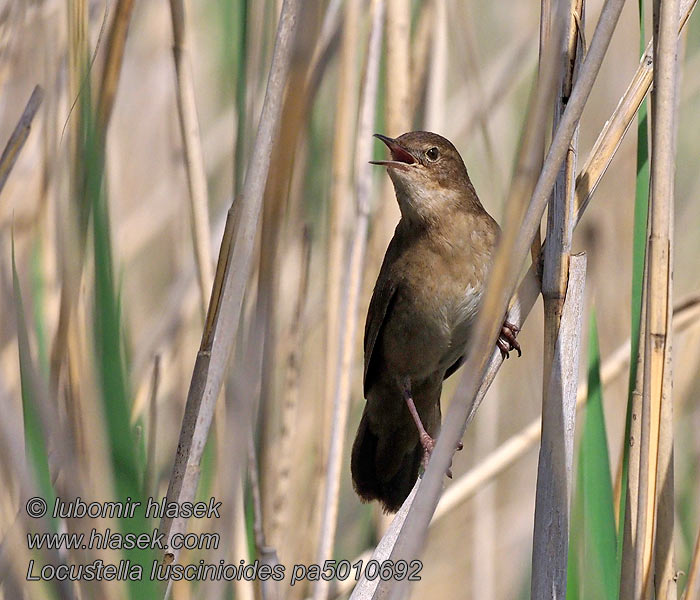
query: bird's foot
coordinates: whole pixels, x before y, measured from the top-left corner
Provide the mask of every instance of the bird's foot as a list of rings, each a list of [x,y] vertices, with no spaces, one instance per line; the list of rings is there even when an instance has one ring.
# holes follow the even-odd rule
[[[435,446],[435,441],[429,434],[425,433],[420,435],[420,442],[424,450],[422,465],[424,470],[426,469],[433,450]],[[462,442],[458,441],[456,448],[457,451],[461,451],[464,447]],[[446,474],[452,480],[453,475],[450,464]]]
[[[426,432],[420,433],[419,439],[424,451],[423,455],[422,464],[424,471],[427,467],[430,457],[435,446],[435,442],[431,436]]]
[[[516,338],[517,334],[520,332],[520,328],[510,322],[505,321],[496,344],[500,350],[504,360],[509,358],[509,353],[514,350],[517,351],[519,358],[522,354],[521,347]]]
[[[411,391],[410,380],[406,379],[402,384],[405,401],[418,431],[420,443],[423,448],[423,452],[422,465],[424,470],[426,469],[435,445],[435,441],[426,430],[423,424],[414,402]],[[455,450],[463,450],[463,444],[459,440]],[[449,478],[452,478],[451,464],[446,473]]]

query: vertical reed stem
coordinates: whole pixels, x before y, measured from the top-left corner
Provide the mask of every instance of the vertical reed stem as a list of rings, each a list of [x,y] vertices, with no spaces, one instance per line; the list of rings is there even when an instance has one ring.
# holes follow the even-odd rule
[[[563,369],[571,364],[561,352],[572,351],[578,356],[580,348],[566,348],[570,344],[561,338],[560,324],[567,299],[569,280],[569,267],[574,221],[574,201],[578,128],[577,124],[549,203],[542,287],[545,320],[543,370],[542,435],[538,473],[533,547],[531,592],[533,598],[553,597],[564,598],[566,594],[566,584],[573,454],[573,439],[575,415],[575,383],[578,373]],[[561,120],[573,87],[583,52],[578,28],[584,17],[583,0],[571,0],[565,14],[552,25],[565,28],[561,37],[565,46],[564,60],[559,73],[559,81],[554,110],[554,131]],[[574,377],[574,386],[570,385],[567,377]],[[559,381],[561,386],[552,386],[553,381]]]
[[[654,97],[652,107],[651,200],[649,222],[647,298],[646,321],[639,484],[636,532],[634,597],[638,600],[646,599],[651,596],[652,560],[655,547],[660,555],[657,564],[656,596],[665,600],[675,597],[675,583],[672,572],[673,555],[672,551],[673,509],[667,505],[669,489],[672,496],[672,426],[670,354],[671,346],[672,266],[672,229],[674,194],[675,150],[674,140],[676,103],[679,0],[668,0],[655,3]]]

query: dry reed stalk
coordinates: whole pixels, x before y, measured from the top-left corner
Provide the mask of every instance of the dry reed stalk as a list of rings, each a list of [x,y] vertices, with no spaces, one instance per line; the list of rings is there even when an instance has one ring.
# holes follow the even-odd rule
[[[419,484],[417,481],[403,505],[395,515],[385,534],[372,552],[368,552],[362,555],[363,562],[372,559],[378,561],[380,565],[389,558],[401,530],[418,489]],[[349,600],[373,600],[377,597],[376,594],[379,582],[379,578],[368,580],[365,576],[366,571],[363,570],[362,576],[353,590]]]
[[[217,397],[221,389],[226,368],[238,327],[244,295],[252,265],[253,249],[269,167],[272,147],[278,132],[284,91],[288,74],[296,25],[300,4],[299,0],[285,0],[280,17],[264,103],[252,154],[246,174],[242,194],[229,210],[201,343],[195,363],[167,496],[167,502],[183,502],[194,498],[199,477],[199,465],[213,416]],[[172,535],[185,530],[186,520],[163,518],[159,530],[164,533],[169,547]],[[168,562],[176,559],[176,553],[168,551],[165,558]]]
[[[305,87],[308,89],[313,89],[317,87],[321,79],[322,73],[339,38],[343,21],[343,13],[341,13],[342,4],[340,0],[330,0],[327,5],[320,31],[316,41],[307,72]]]
[[[351,206],[352,188],[351,174],[353,162],[348,158],[353,156],[355,124],[357,109],[357,81],[356,56],[359,34],[358,30],[360,10],[359,2],[345,2],[343,34],[339,67],[339,78],[333,147],[328,234],[328,254],[326,288],[326,341],[325,387],[323,407],[332,405],[337,377],[337,357],[340,350],[340,314],[342,281],[346,263],[345,254],[346,243],[349,237],[347,227],[347,207]],[[331,412],[325,411],[324,432],[331,430]],[[324,448],[321,469],[325,463],[327,452]]]
[[[298,285],[296,302],[288,336],[288,349],[285,370],[281,423],[282,423],[275,467],[275,483],[270,522],[269,537],[273,544],[279,545],[282,541],[282,533],[289,524],[291,504],[288,500],[291,481],[291,473],[294,457],[294,436],[295,426],[298,416],[304,324],[304,308],[307,302],[311,251],[311,236],[309,228],[304,228],[302,265]]]
[[[74,328],[73,318],[84,256],[84,240],[86,232],[88,211],[82,193],[85,175],[83,169],[82,150],[85,108],[90,103],[83,85],[86,81],[89,54],[88,49],[88,34],[87,5],[85,0],[70,0],[67,4],[69,41],[68,48],[68,97],[73,104],[68,124],[69,138],[69,165],[70,173],[69,184],[70,190],[72,218],[76,219],[76,226],[69,220],[67,227],[70,233],[77,233],[77,236],[65,235],[65,249],[60,253],[62,284],[60,296],[58,324],[52,345],[50,363],[50,388],[53,393],[57,393],[61,369],[65,360],[71,360],[67,348],[70,328]],[[74,396],[75,402],[80,401]]]
[[[661,437],[662,432],[667,436],[672,435],[672,423],[666,422],[673,409],[664,405],[671,402],[669,353],[671,348],[670,316],[672,297],[672,229],[674,194],[675,155],[674,140],[676,101],[679,0],[669,0],[655,7],[654,97],[652,107],[651,200],[648,227],[648,272],[646,294],[646,323],[644,361],[644,383],[642,399],[640,465],[634,575],[634,598],[641,600],[651,596],[652,560],[655,547],[655,527],[662,527],[657,534],[667,540],[672,534],[673,510],[663,516],[658,512],[659,495],[672,483],[672,441]],[[675,598],[672,545],[665,545],[659,549],[663,555],[658,559],[665,563],[662,577],[656,583],[657,598]]]
[[[544,339],[544,387],[545,393],[549,384],[555,344],[558,337],[558,326],[566,296],[566,289],[568,277],[568,265],[573,233],[573,203],[575,188],[576,160],[578,141],[578,125],[577,125],[561,171],[555,185],[549,204],[547,219],[547,235],[548,243],[544,249],[544,262],[542,282],[542,292],[544,303],[545,332]],[[578,23],[583,21],[583,0],[571,0],[567,18],[563,25],[566,26],[564,38],[566,51],[563,57],[562,69],[559,75],[560,81],[554,109],[554,130],[558,126],[570,95],[583,52],[578,33]],[[546,392],[543,396],[543,404],[547,403]]]
[[[527,113],[528,117],[517,152],[514,171],[509,192],[510,198],[530,198],[536,183],[537,176],[542,170],[544,147],[543,131],[547,129],[547,117],[556,84],[556,53],[551,49],[559,47],[561,40],[550,40],[550,26],[544,25],[551,20],[549,3],[543,2],[540,26],[540,42],[537,80],[530,93]],[[541,235],[539,225],[536,229],[530,251],[532,263],[538,266],[541,247]],[[525,207],[517,207],[515,203],[510,203],[507,209],[510,213],[506,216],[513,222],[519,222]],[[562,33],[561,28],[554,31],[558,37]]]
[[[272,161],[272,174],[266,188],[263,210],[262,239],[259,270],[258,311],[266,323],[263,359],[263,372],[270,373],[281,358],[280,349],[283,345],[277,334],[279,289],[281,273],[279,267],[286,242],[285,227],[295,227],[289,223],[301,212],[298,201],[293,207],[294,199],[300,197],[291,191],[295,175],[304,171],[307,149],[303,136],[325,70],[335,49],[341,22],[340,1],[332,0],[327,7],[319,35],[314,42],[311,27],[302,31],[306,37],[298,43],[294,56],[282,117],[285,127],[275,149]],[[279,431],[279,421],[273,417],[280,411],[274,403],[277,380],[273,377],[264,377],[261,383],[262,464],[270,467],[263,470],[269,475],[262,481],[265,498],[265,514],[271,513],[270,519],[276,519],[276,512],[270,508],[274,502],[277,480],[271,475],[277,471],[276,439]],[[354,61],[347,68],[354,70]],[[312,43],[313,52],[307,60]],[[332,402],[330,395],[327,403]]]
[[[569,301],[571,245],[573,234],[573,209],[578,139],[578,128],[577,124],[549,203],[547,219],[547,243],[544,249],[542,292],[544,304],[543,392],[542,405],[542,439],[539,457],[533,543],[531,593],[534,598],[551,595],[556,598],[565,597],[569,538],[569,515],[572,484],[573,444],[575,413],[575,384],[578,378],[578,360],[572,361],[569,357],[578,358],[580,348],[571,344],[559,327],[565,307]],[[584,0],[571,0],[564,19],[552,25],[565,28],[562,34],[565,50],[559,75],[558,89],[554,107],[554,131],[559,124],[572,89],[583,54],[578,29],[584,15]],[[574,331],[574,337],[580,341],[580,321],[579,329]],[[573,297],[572,302],[582,302],[582,298]]]
[[[340,4],[333,0],[326,9],[319,35],[315,37],[316,29],[308,26],[301,30],[296,44],[283,108],[282,122],[286,124],[275,146],[271,164],[271,174],[266,188],[263,209],[261,248],[259,264],[257,313],[264,324],[265,335],[262,360],[262,373],[274,373],[276,365],[283,362],[284,341],[280,339],[280,287],[283,275],[281,271],[284,254],[289,245],[297,243],[296,235],[299,224],[299,217],[303,212],[299,182],[303,177],[306,167],[308,148],[306,137],[314,103],[324,73],[336,48],[335,41],[340,28]],[[278,377],[268,375],[261,380],[260,418],[261,436],[261,469],[265,474],[262,484],[266,522],[274,518],[273,505],[277,483],[274,477],[278,458],[277,443],[281,423],[277,416],[282,410],[277,400],[280,381]],[[306,21],[311,17],[312,5],[307,5]]]
[[[629,440],[622,442],[630,444],[628,463],[628,473],[627,486],[625,490],[621,490],[623,464],[621,459],[618,476],[620,483],[618,487],[620,494],[624,492],[626,496],[625,520],[622,531],[623,539],[620,580],[620,598],[632,598],[634,594],[634,586],[637,513],[638,509],[638,495],[640,472],[640,447],[642,420],[642,400],[644,372],[643,367],[644,362],[646,322],[646,295],[648,271],[648,253],[645,257],[642,290],[642,304],[640,314],[640,322],[636,377],[632,397],[630,432]],[[620,507],[620,496],[615,496],[615,506]],[[624,457],[624,445],[620,456]]]
[[[564,302],[559,315],[559,324],[548,377],[548,388],[544,394],[541,441],[538,470],[533,547],[531,594],[533,598],[565,598],[569,533],[569,515],[572,480],[574,425],[576,410],[576,394],[581,337],[581,327],[584,304],[584,295],[586,260],[584,255],[569,256],[568,280],[564,295]]]
[[[84,86],[87,81],[89,56],[88,45],[88,27],[87,4],[86,0],[68,0],[68,33],[69,37],[68,56],[68,94],[72,109],[68,125],[69,129],[70,158],[71,168],[71,196],[75,199],[80,198],[82,189],[83,181],[81,153],[82,149],[82,134],[84,130],[84,105],[89,106],[89,99]]]
[[[1,194],[6,182],[23,147],[29,135],[33,120],[43,100],[44,92],[40,85],[36,85],[0,157],[0,194]]]
[[[683,593],[682,600],[700,600],[700,530],[697,537],[694,550],[689,569],[686,583],[686,587]]]
[[[273,476],[277,459],[277,442],[281,425],[277,416],[280,412],[279,393],[280,379],[273,374],[281,372],[276,367],[282,360],[282,344],[280,340],[280,292],[283,258],[289,247],[284,227],[295,219],[301,211],[292,209],[291,188],[295,173],[304,171],[306,146],[303,140],[316,88],[306,85],[310,78],[308,63],[314,29],[308,26],[299,30],[299,38],[295,44],[281,117],[284,126],[273,149],[270,172],[264,195],[258,273],[256,313],[264,332],[261,361],[263,376],[260,383],[259,415],[261,463],[265,477],[262,482],[265,522],[271,517],[271,502],[275,483]]]
[[[678,572],[676,568],[676,556],[674,546],[675,504],[675,481],[673,461],[673,398],[671,394],[673,390],[672,354],[670,348],[665,353],[664,375],[659,428],[659,444],[657,464],[656,483],[657,498],[656,503],[656,530],[654,542],[654,584],[657,590],[656,597],[665,600],[675,600],[678,596]]]
[[[435,0],[426,0],[420,4],[420,11],[416,19],[415,31],[411,48],[411,60],[410,64],[411,86],[411,97],[415,99],[413,104],[417,104],[424,95],[427,78],[428,66],[428,61],[433,39],[433,27],[435,7]]]
[[[576,203],[577,221],[590,200],[622,140],[651,86],[654,75],[654,66],[653,53],[654,39],[652,38],[649,42],[638,67],[627,89],[610,118],[606,122],[592,149],[581,173],[577,178]],[[677,32],[680,35],[695,7],[697,0],[681,0]]]
[[[677,576],[674,543],[675,515],[674,475],[673,402],[672,394],[673,386],[672,354],[670,343],[664,355],[664,378],[662,384],[662,398],[660,412],[659,439],[657,467],[657,503],[656,528],[654,544],[654,580],[657,599],[674,600],[678,597],[677,584]],[[672,271],[669,283],[669,306],[671,305]],[[670,261],[673,265],[673,247],[671,242],[670,247]],[[673,238],[673,223],[671,222],[671,241]],[[669,309],[669,322],[673,311]],[[673,328],[669,325],[669,336]]]
[[[391,66],[387,71],[386,94],[386,102],[387,106],[386,119],[387,128],[391,135],[398,135],[410,129],[412,112],[411,99],[411,73],[410,68],[411,46],[410,41],[411,35],[411,2],[407,0],[386,0],[386,63]]]
[[[225,392],[222,396],[226,402],[223,429],[225,433],[224,439],[216,441],[216,465],[226,465],[225,469],[218,469],[211,494],[223,500],[220,530],[227,533],[222,538],[223,546],[213,553],[207,562],[215,562],[222,559],[232,563],[243,560],[247,563],[255,560],[255,552],[251,550],[248,539],[244,501],[246,493],[246,473],[249,449],[248,442],[253,430],[251,425],[254,407],[247,399],[256,394],[259,383],[260,353],[247,351],[252,348],[262,348],[262,333],[256,323],[250,319],[249,331],[245,334],[242,327],[238,330],[235,344],[236,352],[226,378]],[[243,578],[233,581],[233,589],[236,599],[253,600],[256,596],[257,582]],[[225,595],[227,582],[219,580],[206,582],[205,587],[198,590],[198,598],[220,598]],[[246,306],[246,314],[250,315],[252,307]]]
[[[552,39],[552,32],[554,25],[554,13],[551,0],[541,0],[540,12],[538,56],[538,81],[542,81],[545,75],[549,76],[552,66],[546,64],[546,60],[551,60],[554,54],[551,49]],[[544,158],[546,128],[543,127],[531,134],[536,138],[529,143],[533,155],[531,159],[533,172],[540,172]],[[538,263],[542,245],[541,229],[537,228],[530,251],[533,264]],[[542,108],[546,107],[543,102]]]
[[[127,35],[134,4],[134,0],[118,0],[115,12],[108,35],[106,47],[106,56],[103,68],[96,113],[98,128],[101,133],[101,143],[105,143],[108,127],[115,101],[123,59]]]
[[[468,550],[473,562],[472,572],[479,575],[470,578],[470,598],[496,598],[499,575],[501,568],[498,562],[499,555],[498,544],[498,513],[499,493],[496,485],[487,485],[482,488],[480,493],[474,498],[473,509],[478,518],[474,519]],[[488,448],[498,439],[500,415],[501,415],[502,381],[497,380],[491,402],[482,406],[480,418],[475,421],[473,431],[473,452]],[[474,456],[475,460],[480,461],[480,457]]]
[[[265,40],[269,37],[266,31],[266,20],[269,6],[269,2],[252,2],[246,0],[247,15],[245,29],[245,66],[244,70],[245,90],[244,107],[243,114],[237,116],[237,126],[244,126],[241,148],[235,147],[236,153],[243,155],[235,160],[240,160],[240,177],[242,178],[248,163],[246,158],[250,155],[253,142],[252,135],[255,122],[255,115],[259,114],[261,107],[260,95],[257,91],[261,89],[266,66]],[[236,180],[234,186],[235,193],[239,193],[242,188],[242,181]]]
[[[411,47],[411,2],[407,0],[386,0],[386,63],[391,66],[386,71],[386,126],[390,135],[395,136],[411,129],[412,102],[411,97],[411,73],[410,69]],[[395,205],[392,194],[391,200],[390,207]],[[393,221],[391,221],[392,230],[389,234],[393,234]]]
[[[157,483],[155,475],[157,430],[157,398],[160,380],[160,366],[161,358],[159,353],[155,355],[153,367],[151,385],[148,404],[149,408],[148,430],[147,437],[147,454],[145,471],[144,476],[144,491],[146,497],[152,496],[157,497]]]
[[[520,227],[513,221],[509,221],[492,270],[483,305],[472,340],[472,347],[465,364],[462,393],[452,404],[444,421],[444,426],[420,486],[422,491],[416,495],[403,528],[392,553],[392,560],[411,560],[418,556],[426,533],[428,524],[437,504],[444,474],[448,467],[453,453],[470,417],[476,409],[476,396],[487,368],[503,318],[517,282],[520,267],[529,250],[560,167],[567,153],[570,140],[594,82],[616,25],[623,4],[622,0],[607,0],[603,8],[587,55],[581,67],[578,78],[559,126],[556,131],[528,209]],[[401,597],[407,588],[405,582],[396,582],[392,597]],[[394,583],[381,582],[377,590],[379,594],[388,594]]]
[[[205,316],[211,291],[213,278],[207,184],[196,105],[193,76],[189,54],[190,33],[185,9],[184,0],[170,0],[170,5],[173,33],[173,54],[177,83],[176,98],[183,145],[185,167],[188,184],[191,225],[197,277],[200,293],[200,303],[202,318]]]
[[[431,41],[430,62],[427,75],[425,107],[425,115],[424,120],[426,129],[437,132],[444,131],[447,84],[448,55],[447,40],[447,9],[446,0],[434,0],[433,21],[433,36]],[[393,107],[388,103],[388,111],[394,111]]]
[[[104,478],[110,471],[105,467],[105,455],[86,451],[85,443],[91,425],[100,427],[100,420],[95,418],[95,412],[86,410],[83,404],[84,391],[90,384],[86,360],[86,337],[84,328],[79,321],[80,307],[79,285],[82,277],[89,209],[84,192],[86,177],[84,151],[86,120],[90,106],[88,30],[87,3],[83,0],[72,0],[67,4],[68,28],[68,96],[71,109],[67,125],[69,138],[69,178],[70,202],[63,220],[63,235],[57,236],[58,271],[61,282],[58,322],[52,344],[50,359],[49,389],[56,402],[64,400],[70,434],[70,443],[76,454],[76,461],[62,471],[71,475],[77,483],[82,475],[88,475],[85,479],[99,486],[104,481],[93,477],[99,469]],[[61,370],[65,369],[62,397],[59,386]],[[68,521],[69,529],[75,526],[74,521]]]
[[[579,222],[598,185],[651,86],[654,71],[653,58],[654,38],[648,44],[639,66],[621,99],[599,135],[577,180],[576,193],[577,209],[576,222]],[[639,442],[641,435],[641,410],[643,379],[644,334],[646,317],[643,304],[641,321],[637,376],[637,381],[633,395],[633,406],[632,411],[635,416],[631,423],[630,442],[636,441],[631,450],[628,475],[627,498],[623,534],[625,538],[623,549],[621,581],[621,597],[632,597],[634,581],[634,548],[636,536],[637,492],[639,483]],[[678,28],[679,37],[696,5],[696,0],[681,0]],[[623,492],[617,484],[615,491],[615,506],[619,506],[619,494]],[[647,288],[646,269],[643,290]]]
[[[265,540],[263,525],[262,504],[260,490],[258,463],[253,435],[253,430],[248,433],[248,468],[253,510],[253,529],[256,548],[261,564],[268,565],[272,571],[275,565],[279,563],[277,553],[274,547],[268,546]],[[260,592],[262,600],[278,600],[280,596],[280,583],[272,579],[263,579],[260,583]],[[241,521],[242,526],[245,521]]]
[[[355,229],[351,246],[345,297],[342,303],[339,352],[335,354],[337,362],[329,452],[323,485],[324,493],[316,563],[322,565],[332,554],[337,522],[341,467],[350,399],[350,388],[356,332],[358,325],[358,310],[367,244],[367,234],[372,178],[372,173],[367,164],[372,155],[372,131],[374,123],[385,7],[384,0],[372,0],[370,12],[371,23],[367,47],[357,127],[357,141],[355,154],[356,214]],[[313,600],[324,600],[329,596],[329,582],[322,579],[314,585]]]

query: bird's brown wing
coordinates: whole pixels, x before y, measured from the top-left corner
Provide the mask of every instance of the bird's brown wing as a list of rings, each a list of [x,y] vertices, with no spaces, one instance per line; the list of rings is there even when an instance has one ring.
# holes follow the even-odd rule
[[[392,274],[392,266],[398,255],[397,245],[394,237],[388,246],[372,296],[369,307],[365,326],[364,341],[364,372],[363,387],[365,398],[375,377],[379,361],[377,354],[377,341],[380,337],[385,320],[390,313],[395,299],[399,281]]]

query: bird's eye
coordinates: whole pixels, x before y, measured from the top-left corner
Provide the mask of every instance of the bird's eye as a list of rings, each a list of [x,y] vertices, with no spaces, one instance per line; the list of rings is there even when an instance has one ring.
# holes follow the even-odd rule
[[[434,162],[439,158],[439,152],[437,147],[432,147],[426,151],[426,157],[427,157],[429,161]]]

